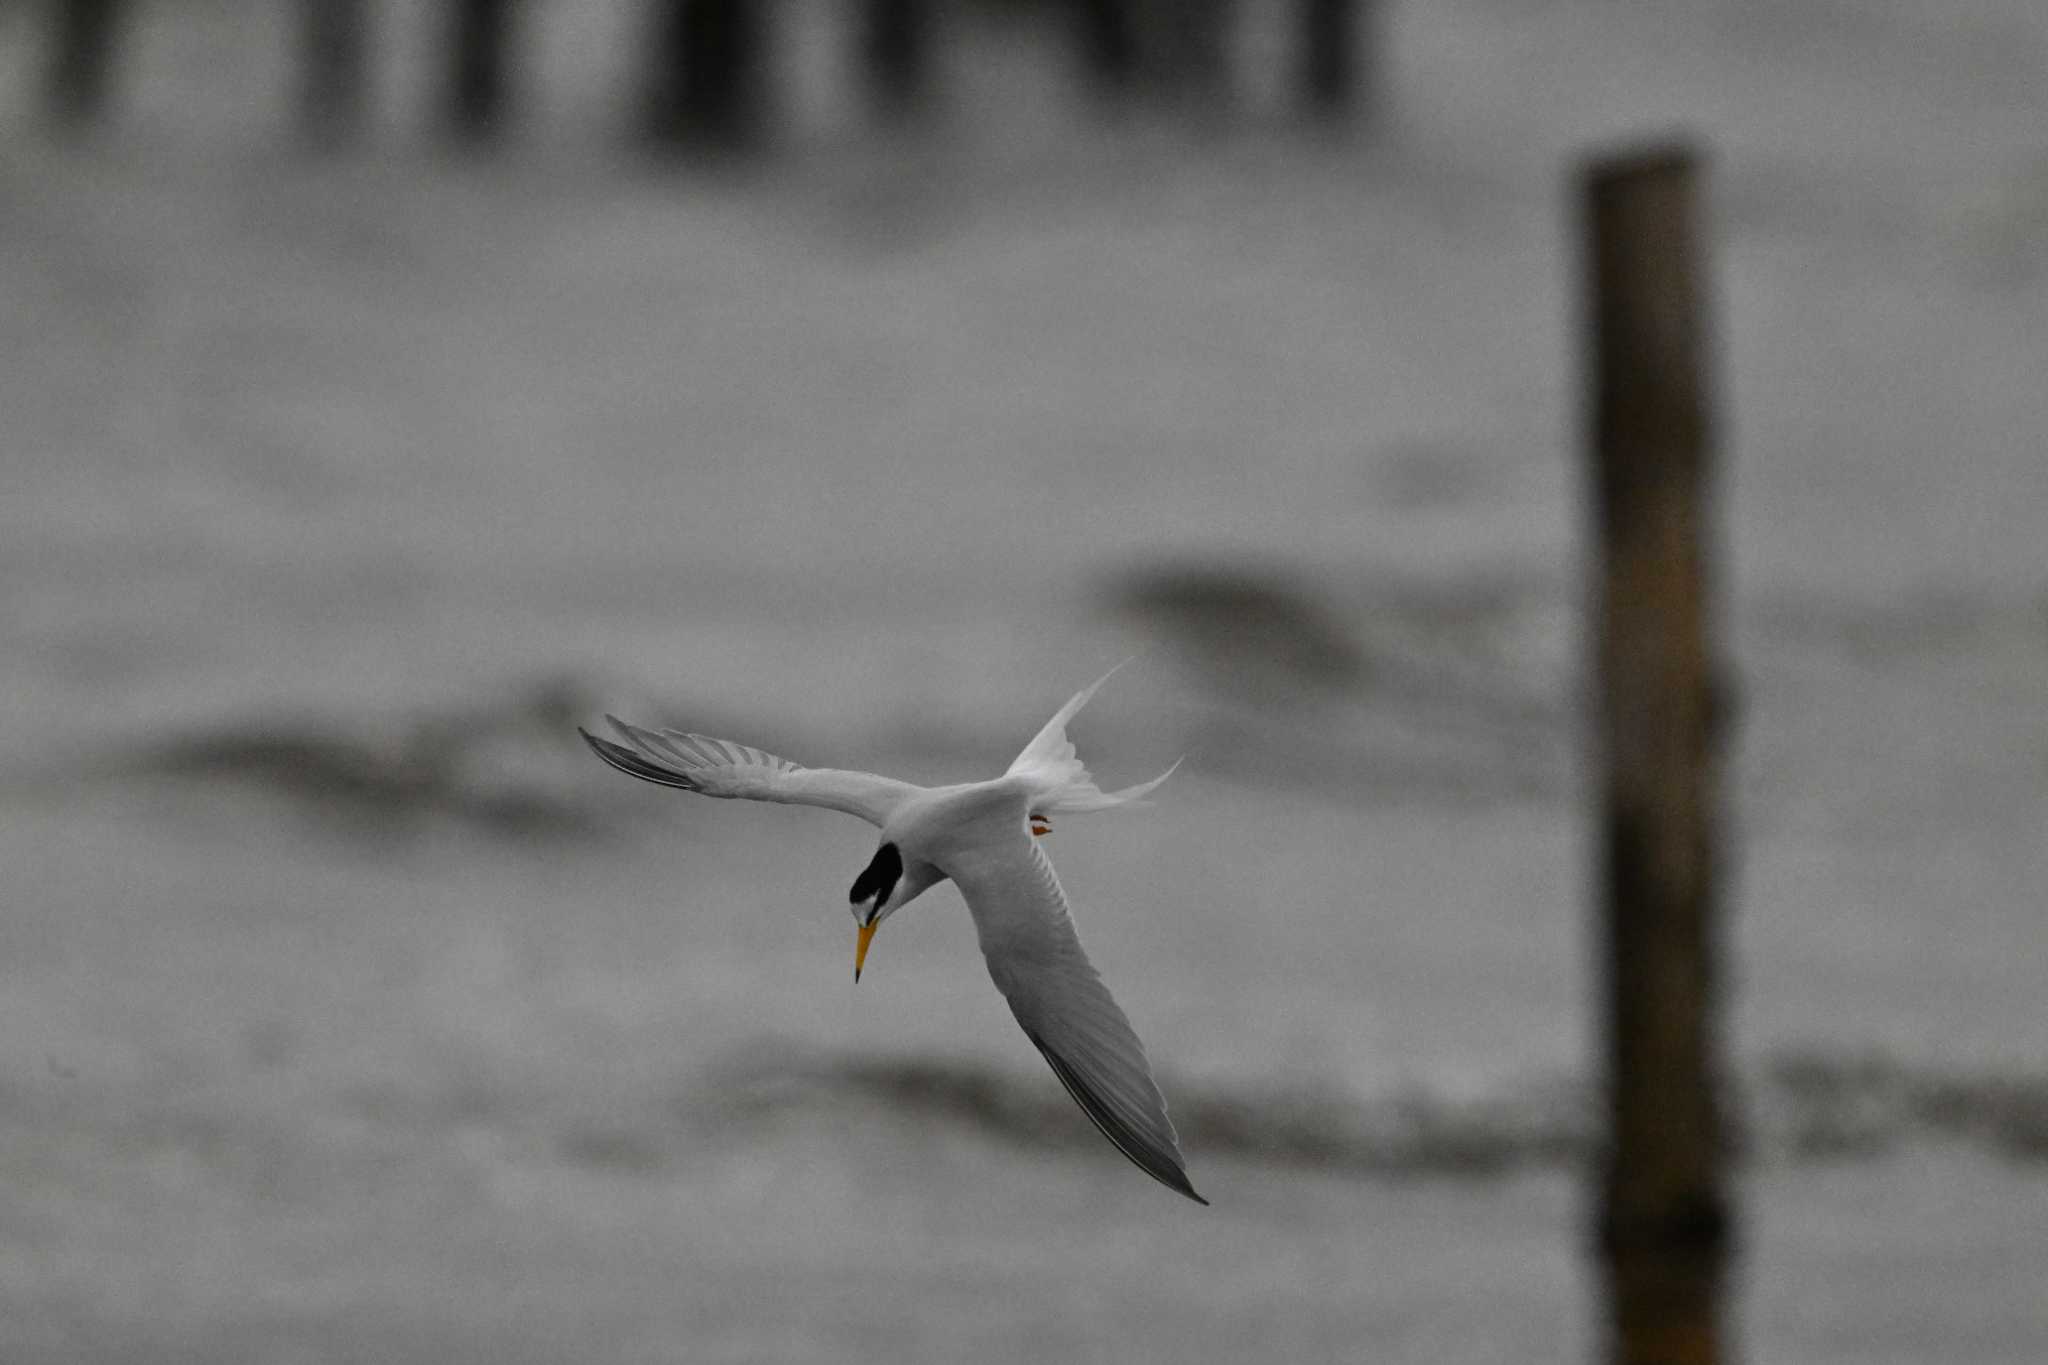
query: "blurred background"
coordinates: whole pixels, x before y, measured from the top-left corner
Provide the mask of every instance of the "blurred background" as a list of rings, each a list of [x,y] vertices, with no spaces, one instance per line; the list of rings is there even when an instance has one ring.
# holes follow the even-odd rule
[[[1720,395],[1723,646],[1740,683],[1731,765],[1729,1076],[1741,1111],[1739,1346],[1774,1362],[2037,1362],[2048,1357],[2048,1012],[2042,1006],[2048,806],[2048,14],[2033,0],[1406,0],[1374,6],[948,3],[728,5],[586,0],[518,4],[0,3],[0,866],[0,1352],[10,1361],[1520,1361],[1586,1359],[1597,1335],[1586,1260],[1593,1035],[1589,786],[1581,761],[1586,552],[1573,170],[1587,149],[1684,128],[1708,147]],[[855,989],[844,895],[874,835],[839,815],[673,798],[602,769],[573,734],[604,710],[935,784],[995,774],[1070,693],[1133,654],[1073,731],[1105,786],[1188,761],[1150,808],[1065,820],[1050,841],[1093,956],[1150,1046],[1208,1211],[1147,1182],[1091,1131],[1008,1017],[950,888],[891,921]]]

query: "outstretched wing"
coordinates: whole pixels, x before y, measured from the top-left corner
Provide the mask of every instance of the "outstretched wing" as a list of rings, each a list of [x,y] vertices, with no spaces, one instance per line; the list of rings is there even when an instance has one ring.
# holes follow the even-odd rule
[[[974,920],[990,974],[1023,1029],[1076,1102],[1117,1149],[1155,1179],[1201,1204],[1209,1203],[1192,1188],[1163,1096],[1154,1080],[1142,1044],[1082,949],[1064,893],[1048,860],[1019,823],[995,856],[964,860],[972,864],[953,873]]]
[[[624,745],[578,730],[599,758],[620,771],[649,782],[719,798],[810,805],[848,812],[880,827],[903,800],[918,789],[911,784],[870,773],[835,769],[812,769],[746,745],[673,730],[651,731],[605,716]]]

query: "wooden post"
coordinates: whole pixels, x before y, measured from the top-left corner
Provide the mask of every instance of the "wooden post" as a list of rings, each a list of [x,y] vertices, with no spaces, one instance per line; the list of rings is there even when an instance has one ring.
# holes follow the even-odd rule
[[[1140,61],[1138,38],[1131,0],[1070,0],[1077,21],[1085,71],[1099,93],[1114,97],[1129,93],[1139,73]]]
[[[46,98],[50,118],[61,128],[76,129],[98,120],[105,112],[119,26],[130,8],[120,0],[49,0],[54,28]]]
[[[304,12],[300,122],[307,139],[321,146],[334,146],[349,140],[360,131],[367,107],[368,51],[368,17],[364,0],[302,0]]]
[[[446,112],[448,124],[457,137],[470,141],[487,140],[500,129],[506,116],[509,93],[508,62],[516,0],[452,0],[449,35],[450,64]]]
[[[884,116],[895,119],[911,114],[923,104],[929,92],[932,15],[931,0],[866,0],[862,55],[874,103]]]
[[[1309,112],[1316,117],[1335,118],[1351,112],[1359,103],[1359,21],[1357,0],[1299,0],[1298,68],[1302,99]]]
[[[1717,1094],[1717,756],[1720,725],[1709,591],[1711,453],[1696,202],[1697,158],[1688,148],[1674,147],[1596,161],[1585,175],[1594,482],[1601,555],[1595,598],[1600,755],[1604,777],[1604,938],[1609,1137],[1598,1218],[1598,1247],[1608,1305],[1609,1359],[1617,1365],[1710,1365],[1725,1360],[1721,1300],[1733,1232],[1723,1177],[1723,1134]]]
[[[1149,95],[1165,104],[1176,104],[1202,121],[1220,120],[1227,114],[1231,91],[1230,35],[1235,0],[1135,0],[1138,65]]]
[[[671,149],[739,150],[758,140],[766,109],[767,26],[760,0],[656,0],[656,17],[648,77],[647,131],[655,144]]]

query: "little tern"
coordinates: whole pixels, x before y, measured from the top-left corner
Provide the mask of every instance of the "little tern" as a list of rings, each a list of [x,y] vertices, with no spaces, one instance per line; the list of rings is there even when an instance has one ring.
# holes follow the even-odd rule
[[[623,744],[578,731],[602,760],[635,778],[705,796],[818,806],[857,815],[880,829],[878,850],[850,888],[850,907],[857,926],[854,977],[858,982],[871,941],[883,921],[928,889],[948,879],[956,883],[969,910],[991,977],[1026,1034],[1078,1105],[1117,1149],[1154,1179],[1201,1204],[1209,1203],[1191,1186],[1167,1108],[1138,1037],[1082,949],[1064,890],[1036,838],[1050,832],[1053,816],[1101,810],[1135,801],[1157,788],[1179,765],[1138,786],[1108,793],[1098,788],[1066,736],[1066,725],[1107,679],[1106,675],[1063,705],[1000,778],[979,782],[928,788],[867,772],[809,768],[746,745],[671,729],[649,730],[605,716]]]

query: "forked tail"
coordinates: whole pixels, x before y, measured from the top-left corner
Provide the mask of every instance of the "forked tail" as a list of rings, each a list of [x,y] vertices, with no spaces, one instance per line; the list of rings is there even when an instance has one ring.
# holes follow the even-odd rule
[[[1050,720],[1010,766],[1005,775],[1028,777],[1036,794],[1031,809],[1034,816],[1096,811],[1140,800],[1163,783],[1179,767],[1179,760],[1162,774],[1146,782],[1107,794],[1097,787],[1066,734],[1066,725],[1121,664],[1070,699]]]

